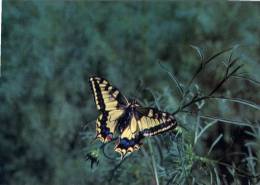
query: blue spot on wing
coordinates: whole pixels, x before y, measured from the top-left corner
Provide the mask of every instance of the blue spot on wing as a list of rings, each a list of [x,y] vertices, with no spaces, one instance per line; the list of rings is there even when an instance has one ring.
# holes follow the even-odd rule
[[[137,144],[138,145],[140,145],[140,142],[143,137],[144,136],[141,135],[137,136],[134,138],[130,140],[126,138],[124,138],[120,139],[119,143],[117,147],[122,149],[126,149],[126,150],[131,147],[133,147]]]
[[[110,134],[110,132],[108,128],[102,128],[101,131],[102,136],[106,136]]]

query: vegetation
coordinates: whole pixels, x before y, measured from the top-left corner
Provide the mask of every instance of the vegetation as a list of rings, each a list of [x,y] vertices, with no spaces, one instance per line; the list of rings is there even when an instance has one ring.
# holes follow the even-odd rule
[[[192,3],[170,2],[93,2],[7,1],[3,2],[2,27],[2,45],[0,89],[0,165],[0,185],[41,185],[45,184],[66,185],[105,184],[217,184],[257,184],[260,180],[260,139],[259,52],[259,28],[260,6],[255,3],[214,3],[198,2]],[[104,145],[95,140],[95,120],[98,115],[87,79],[93,74],[104,77],[117,87],[128,97],[137,99],[145,106],[153,106],[176,115],[179,125],[178,129],[145,140],[141,150],[130,155],[121,161],[119,155],[113,151],[114,142]]]

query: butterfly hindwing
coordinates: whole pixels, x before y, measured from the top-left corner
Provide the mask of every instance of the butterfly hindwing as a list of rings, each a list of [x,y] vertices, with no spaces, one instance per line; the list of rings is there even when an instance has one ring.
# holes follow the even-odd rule
[[[132,115],[131,120],[128,125],[121,134],[119,141],[115,148],[115,151],[119,152],[121,154],[122,158],[128,153],[130,153],[139,149],[141,145],[141,141],[144,137],[156,135],[164,132],[176,127],[176,119],[168,113],[164,112],[162,112],[154,108],[151,108],[137,107],[136,111]]]
[[[139,133],[139,130],[136,118],[133,116],[132,115],[130,121],[128,125],[123,131],[121,134],[117,144],[115,147],[115,151],[121,154],[121,158],[122,158],[128,153],[134,152],[135,151],[139,149],[141,145],[141,139],[143,138],[142,134]]]

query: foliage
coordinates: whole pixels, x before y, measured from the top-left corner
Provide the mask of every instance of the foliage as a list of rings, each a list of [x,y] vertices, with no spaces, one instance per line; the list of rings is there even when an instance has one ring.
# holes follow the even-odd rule
[[[63,184],[155,184],[256,184],[259,179],[260,139],[259,110],[259,73],[259,25],[260,9],[259,4],[245,3],[217,3],[212,4],[199,2],[191,3],[169,2],[85,2],[3,1],[2,50],[2,65],[0,83],[0,119],[1,123],[0,134],[0,184]],[[88,83],[88,77],[94,74],[104,77],[113,83],[128,97],[137,98],[144,106],[154,106],[171,113],[175,112],[180,126],[179,132],[171,132],[145,140],[142,150],[134,153],[121,162],[113,150],[113,143],[101,147],[100,143],[93,140],[95,136],[95,121],[97,113]],[[213,96],[211,92],[222,79],[229,61],[240,57],[236,64],[244,67],[227,79]],[[239,44],[234,50],[231,58],[231,51],[219,55],[190,82],[201,63],[217,53]],[[194,97],[210,96],[210,98],[199,100],[180,110],[180,108]],[[93,164],[85,160],[85,154],[88,159],[96,160]]]

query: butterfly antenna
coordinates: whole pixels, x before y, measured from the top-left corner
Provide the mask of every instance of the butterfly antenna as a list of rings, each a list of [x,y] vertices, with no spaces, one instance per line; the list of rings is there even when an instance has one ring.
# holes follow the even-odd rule
[[[127,104],[129,104],[129,102],[127,98],[123,95],[122,95]]]

